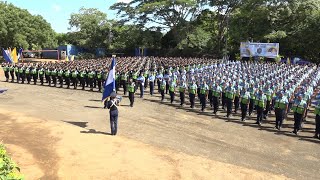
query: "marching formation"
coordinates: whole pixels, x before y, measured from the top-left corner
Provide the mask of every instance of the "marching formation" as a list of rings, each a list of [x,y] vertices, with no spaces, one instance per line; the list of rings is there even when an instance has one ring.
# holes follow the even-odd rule
[[[76,89],[79,87],[83,90],[88,86],[92,92],[94,88],[98,88],[98,91],[102,92],[102,85],[105,78],[105,73],[102,69],[107,69],[106,66],[107,60],[96,61],[94,60],[88,60],[86,61],[59,62],[54,63],[50,62],[40,63],[31,63],[7,64],[5,63],[1,65],[4,71],[6,82],[15,82],[23,84],[38,84],[43,85],[47,84],[49,86],[62,88],[65,85],[69,90],[70,86]]]
[[[121,87],[125,96],[128,92],[131,108],[134,104],[135,92],[139,90],[139,95],[142,99],[146,92],[152,96],[157,92],[161,95],[161,101],[169,97],[171,103],[175,103],[177,95],[181,106],[189,104],[191,108],[195,108],[197,99],[200,103],[201,111],[211,110],[215,116],[220,108],[226,112],[226,118],[230,118],[234,114],[240,113],[241,121],[245,121],[247,116],[252,117],[254,110],[256,114],[256,124],[261,125],[271,112],[275,111],[275,128],[281,130],[284,120],[291,110],[294,116],[294,127],[292,133],[297,134],[301,131],[311,105],[315,104],[316,126],[315,138],[320,138],[320,96],[317,89],[320,77],[320,69],[315,65],[304,66],[283,64],[222,61],[212,59],[186,58],[131,57],[127,58],[117,58],[116,75],[116,88],[118,92]],[[92,91],[101,91],[108,72],[106,72],[112,59],[99,59],[97,60],[87,60],[51,63],[2,64],[7,82],[28,83],[38,84],[38,78],[41,85],[55,86],[78,89],[78,85],[83,91],[87,87]],[[188,97],[189,103],[185,102]]]

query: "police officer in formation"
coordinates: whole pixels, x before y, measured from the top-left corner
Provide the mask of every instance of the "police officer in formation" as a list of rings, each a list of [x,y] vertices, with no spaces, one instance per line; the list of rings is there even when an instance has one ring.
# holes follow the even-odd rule
[[[214,82],[213,84],[212,91],[212,95],[213,111],[214,115],[218,115],[217,114],[219,108],[220,100],[222,97],[222,89],[220,85],[219,86],[217,82]]]
[[[294,114],[294,128],[293,133],[298,134],[301,129],[311,102],[311,97],[318,85],[320,74],[320,69],[314,65],[308,66],[303,66],[280,64],[264,63],[238,62],[226,61],[217,63],[216,60],[207,59],[161,58],[150,57],[142,60],[135,58],[119,58],[117,66],[117,71],[119,83],[125,92],[129,91],[130,106],[133,106],[135,90],[139,87],[140,91],[140,97],[143,97],[145,88],[149,85],[150,91],[150,95],[153,95],[155,82],[158,88],[157,88],[161,95],[161,100],[165,100],[165,94],[170,93],[170,100],[173,104],[177,91],[180,97],[180,105],[185,105],[185,92],[187,91],[189,95],[190,107],[195,108],[196,102],[199,101],[202,111],[205,110],[207,101],[212,105],[213,113],[217,114],[220,104],[222,109],[227,108],[226,115],[229,118],[233,112],[236,113],[240,105],[241,111],[241,120],[245,122],[247,115],[251,116],[254,111],[257,114],[256,123],[260,125],[274,109],[276,117],[276,128],[280,130],[288,112],[292,110]],[[23,82],[27,68],[32,71],[34,67],[36,68],[41,82],[40,70],[44,70],[47,82],[50,86],[50,78],[52,78],[52,71],[56,70],[59,78],[59,72],[63,72],[62,77],[69,88],[69,79],[80,79],[80,83],[83,88],[86,83],[92,91],[95,84],[99,84],[100,77],[103,77],[101,82],[105,80],[107,72],[101,72],[108,67],[96,68],[100,66],[87,66],[86,63],[81,62],[79,68],[76,64],[69,63],[65,66],[53,63],[45,64],[18,64],[13,66],[17,78]],[[3,65],[6,78],[6,74],[8,65]],[[316,120],[320,113],[316,110]],[[318,127],[315,136],[319,136]],[[79,72],[72,77],[74,71]],[[96,63],[93,59],[89,63]],[[72,84],[79,84],[75,80]],[[107,64],[105,60],[99,60]],[[100,76],[99,73],[105,75]]]
[[[19,69],[19,75],[21,79],[22,83],[21,81],[21,84],[24,84],[25,80],[25,67],[23,66],[22,65]]]
[[[225,90],[225,100],[227,107],[227,113],[226,117],[229,118],[230,118],[232,111],[232,107],[235,97],[235,90],[233,86],[232,87],[232,83],[229,83],[228,87]]]
[[[203,81],[203,82],[200,87],[200,99],[199,97],[201,106],[201,111],[205,111],[204,110],[206,107],[207,97],[209,89],[208,84],[207,86],[206,81]]]
[[[162,70],[159,70],[157,73],[156,77],[157,81],[158,91],[160,94],[160,85],[163,78]]]
[[[250,101],[251,97],[249,90],[248,92],[244,87],[241,91],[240,96],[241,112],[241,121],[245,121],[246,119],[246,118],[248,111]]]
[[[59,83],[60,86],[58,87],[62,88],[63,86],[63,81],[64,83],[63,78],[64,72],[62,69],[58,70],[57,74],[58,78],[57,76]],[[43,83],[42,84],[43,86]]]
[[[138,85],[139,85],[140,93],[140,98],[143,98],[144,94],[144,88],[145,82],[145,78],[141,72],[139,76],[137,79]]]
[[[294,113],[294,128],[293,133],[298,134],[299,132],[302,128],[302,124],[303,118],[305,114],[307,109],[307,105],[306,101],[302,99],[302,94],[299,94],[297,99],[294,100],[294,103],[292,108]]]
[[[132,78],[130,78],[128,84],[127,82],[127,86],[129,94],[130,107],[133,107],[134,101],[135,89],[136,91],[135,86],[135,81],[134,83]]]
[[[173,79],[171,79],[167,82],[169,82],[169,90],[170,100],[171,104],[172,104],[175,98],[176,84],[175,80]]]
[[[2,64],[2,69],[3,69],[6,80],[6,82],[9,82],[9,65],[5,64]]]
[[[14,68],[15,76],[18,83],[19,83],[20,78],[19,71],[19,67],[16,65],[12,65]],[[11,81],[14,82],[14,79]]]
[[[276,119],[276,124],[275,128],[279,130],[282,128],[283,121],[285,117],[286,111],[287,113],[288,104],[289,102],[287,97],[285,96],[284,95],[283,91],[280,91],[276,97],[274,99],[275,104],[274,104]]]
[[[38,71],[36,67],[31,70],[32,78],[35,86],[37,83],[38,75]]]
[[[121,85],[123,88],[124,94],[125,96],[127,92],[127,88],[128,76],[128,72],[123,72],[120,74],[121,78],[120,76],[121,80]]]
[[[151,72],[151,73],[148,78],[150,92],[151,97],[154,93],[154,86],[156,77],[154,73],[155,72]]]
[[[101,67],[94,70],[79,65],[69,66],[65,63],[53,63],[23,63],[13,64],[3,63],[2,66],[5,73],[6,78],[9,82],[9,74],[12,74],[11,82],[15,82],[24,84],[26,80],[28,84],[31,84],[32,80],[34,85],[38,84],[38,78],[40,81],[40,85],[44,85],[46,84],[49,86],[56,87],[58,83],[62,89],[64,83],[69,90],[70,86],[71,84],[74,89],[78,89],[78,86],[81,86],[84,91],[85,87],[85,82],[88,78],[90,89],[92,91],[96,83],[99,92],[103,91],[102,90],[102,84],[105,80],[105,76],[106,72],[103,71]],[[95,79],[92,77],[96,77]]]
[[[318,98],[317,100],[314,113],[316,115],[315,119],[316,125],[314,138],[316,138],[320,139],[320,101]]]
[[[260,127],[262,122],[263,116],[263,114],[266,107],[267,98],[265,94],[263,93],[262,89],[259,89],[257,95],[255,97],[255,105],[257,112],[257,119],[256,124],[260,125]]]
[[[161,101],[164,101],[165,95],[165,91],[167,82],[164,80],[164,79],[163,77],[160,81],[160,87]]]
[[[184,106],[185,102],[185,93],[187,88],[187,84],[183,81],[180,81],[179,89],[180,99],[180,106]]]
[[[11,82],[14,82],[15,74],[15,68],[13,64],[9,66],[9,70],[11,77]]]
[[[195,100],[197,88],[197,86],[195,82],[196,81],[192,81],[192,82],[189,86],[189,93],[190,105],[191,103],[190,107],[193,109],[195,106]]]

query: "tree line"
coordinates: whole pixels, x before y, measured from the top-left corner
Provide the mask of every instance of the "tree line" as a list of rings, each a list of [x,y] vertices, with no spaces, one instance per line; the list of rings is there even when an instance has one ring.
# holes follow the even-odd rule
[[[71,14],[69,18],[70,32],[61,34],[53,31],[50,25],[40,16],[35,16],[10,4],[0,2],[0,47],[18,46],[29,49],[56,47],[59,44],[72,44],[82,47],[90,52],[97,48],[105,48],[109,52],[132,52],[135,47],[148,48],[152,54],[162,56],[203,56],[222,57],[229,54],[233,58],[239,58],[239,52],[240,42],[248,41],[259,42],[280,42],[280,54],[284,56],[298,56],[315,62],[319,60],[320,54],[319,36],[320,24],[320,1],[316,0],[156,0],[134,0],[129,3],[116,3],[109,8],[117,12],[119,20],[109,19],[106,13],[93,8],[82,8],[76,13]]]

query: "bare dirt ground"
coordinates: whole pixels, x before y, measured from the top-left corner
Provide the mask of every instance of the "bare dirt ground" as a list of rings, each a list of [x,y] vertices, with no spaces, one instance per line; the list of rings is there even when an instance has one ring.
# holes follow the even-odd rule
[[[203,113],[197,109],[193,110],[187,107],[180,107],[177,102],[172,105],[167,102],[161,103],[158,95],[152,97],[146,94],[144,99],[136,98],[135,106],[130,109],[128,100],[125,96],[120,109],[118,136],[109,136],[110,129],[107,110],[103,109],[100,100],[102,94],[87,91],[62,89],[44,86],[25,85],[13,83],[7,83],[0,81],[0,88],[9,88],[6,93],[0,95],[0,138],[7,146],[13,158],[20,166],[27,179],[318,179],[320,167],[320,141],[312,138],[314,130],[314,116],[309,117],[302,133],[298,136],[291,134],[293,122],[290,120],[285,122],[285,128],[280,132],[273,129],[274,123],[273,115],[261,128],[253,124],[255,120],[251,120],[241,123],[237,115],[229,121],[221,117],[226,113],[220,112],[218,118],[213,116],[210,109]]]

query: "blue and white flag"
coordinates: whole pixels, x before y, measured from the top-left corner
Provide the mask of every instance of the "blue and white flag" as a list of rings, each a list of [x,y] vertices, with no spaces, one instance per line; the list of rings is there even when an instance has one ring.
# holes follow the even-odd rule
[[[20,60],[22,56],[23,49],[21,48],[20,47],[18,54],[18,60]]]
[[[2,47],[3,54],[3,58],[4,58],[6,62],[13,63],[13,61],[10,54],[9,50],[4,50]]]
[[[111,65],[107,80],[105,81],[103,94],[102,99],[102,101],[104,101],[109,97],[111,93],[116,91],[115,86],[115,73],[116,61],[114,57],[113,56]]]

